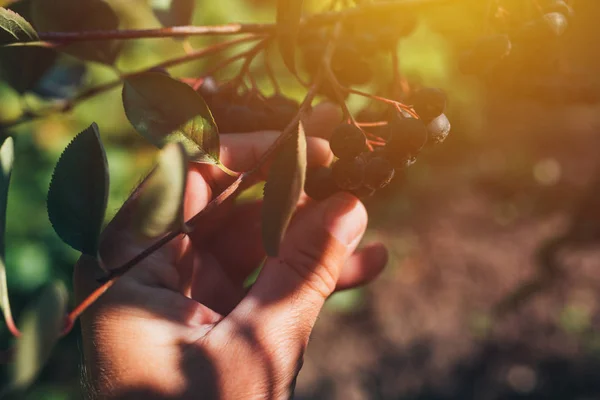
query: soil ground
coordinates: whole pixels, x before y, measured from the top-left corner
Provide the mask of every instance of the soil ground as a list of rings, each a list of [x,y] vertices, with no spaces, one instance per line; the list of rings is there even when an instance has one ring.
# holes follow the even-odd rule
[[[389,244],[392,257],[386,273],[361,293],[360,305],[348,313],[330,306],[320,319],[310,343],[296,391],[297,399],[420,399],[435,400],[482,399],[600,399],[600,228],[600,129],[600,105],[539,105],[523,102],[489,113],[484,140],[448,140],[445,150],[435,150],[408,172],[402,186],[370,202],[372,221],[369,239],[379,239]],[[489,109],[500,109],[491,103]]]

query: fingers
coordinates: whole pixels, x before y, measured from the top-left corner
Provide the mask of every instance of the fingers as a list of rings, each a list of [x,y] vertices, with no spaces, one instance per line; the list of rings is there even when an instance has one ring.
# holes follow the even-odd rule
[[[376,278],[384,269],[388,261],[388,252],[384,245],[380,243],[374,243],[363,248],[358,251],[347,261],[342,270],[336,286],[336,291],[350,289],[367,284]]]
[[[367,215],[363,205],[354,197],[345,193],[340,193],[306,210],[302,218],[290,227],[281,246],[279,257],[268,259],[256,282],[248,294],[230,315],[228,321],[223,325],[223,329],[232,328],[241,325],[250,327],[259,340],[271,350],[284,349],[297,349],[299,353],[305,345],[320,310],[325,300],[336,288],[341,269],[355,249],[363,235],[367,224]]]
[[[262,201],[257,201],[238,205],[229,211],[227,218],[222,222],[221,228],[208,238],[206,245],[225,270],[230,279],[238,285],[242,285],[250,274],[256,269],[266,256],[263,248],[261,235]],[[363,285],[373,280],[383,269],[387,263],[388,255],[384,245],[375,243],[367,246],[357,251],[347,262],[342,271],[336,290],[344,290]],[[298,206],[297,212],[301,214],[299,218],[303,219],[302,210],[308,207],[314,207],[314,202]]]
[[[221,151],[220,158],[222,163],[232,170],[240,172],[246,171],[253,167],[281,133],[272,131],[221,135]],[[308,165],[326,165],[331,161],[332,155],[327,142],[316,138],[328,139],[337,125],[342,121],[342,114],[339,106],[328,102],[320,104],[313,109],[303,121],[305,132],[308,137]],[[208,169],[208,176],[212,177],[215,186],[221,188],[231,182],[233,179],[217,168],[213,167]],[[262,180],[268,168],[263,168]]]

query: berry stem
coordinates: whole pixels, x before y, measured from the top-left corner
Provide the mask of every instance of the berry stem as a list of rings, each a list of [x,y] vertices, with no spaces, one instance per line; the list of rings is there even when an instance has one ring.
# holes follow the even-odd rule
[[[378,121],[376,122],[359,122],[356,124],[360,127],[376,127],[387,126],[389,122],[385,121]]]
[[[38,35],[41,41],[57,43],[63,43],[115,40],[119,40],[151,38],[181,37],[215,35],[265,34],[271,34],[274,30],[274,24],[248,24],[230,23],[232,24],[197,26],[183,26],[167,27],[152,29],[130,30],[82,31],[84,32],[39,32]]]
[[[356,90],[351,88],[343,87],[343,89],[350,93],[358,95],[372,99],[378,101],[396,106],[399,109],[408,112],[413,118],[419,119],[418,114],[410,107],[400,102],[374,95],[364,92]]]
[[[343,87],[338,81],[331,67],[331,61],[343,26],[341,22],[338,22],[334,29],[331,39],[324,53],[322,64],[322,68],[324,71],[326,80],[330,82],[337,100],[341,107],[343,112],[343,118],[348,120],[352,125],[358,126],[356,121],[348,108],[345,100],[340,88]]]
[[[281,89],[275,74],[273,68],[271,61],[271,47],[267,45],[263,54],[265,71],[273,87],[275,95],[281,94]]]

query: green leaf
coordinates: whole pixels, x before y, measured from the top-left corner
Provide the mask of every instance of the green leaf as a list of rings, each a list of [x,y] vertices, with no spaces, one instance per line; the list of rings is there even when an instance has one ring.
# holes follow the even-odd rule
[[[33,88],[45,74],[54,64],[58,55],[55,50],[49,48],[34,46],[12,46],[0,48],[0,76],[12,86],[16,90],[21,94]]]
[[[164,27],[189,25],[194,12],[195,0],[150,0],[150,4],[155,15]]]
[[[278,0],[277,7],[277,34],[279,47],[284,63],[291,72],[295,73],[296,69],[295,64],[295,53],[296,45],[302,13],[303,0]]]
[[[173,229],[184,229],[184,217],[183,213],[184,197],[187,179],[187,158],[185,149],[181,143],[169,143],[161,150],[157,166],[143,185],[133,220],[133,226],[135,231],[144,237],[151,238],[159,237]]]
[[[14,146],[13,139],[9,137],[4,142],[0,148],[0,308],[4,314],[6,321],[12,321],[12,315],[8,293],[6,273],[6,268],[4,263],[5,249],[5,229],[8,192],[14,158]]]
[[[34,306],[25,312],[19,325],[21,329],[21,336],[16,342],[14,367],[12,372],[11,389],[23,390],[33,382],[48,360],[55,345],[59,338],[64,325],[68,295],[66,287],[61,283],[57,282],[45,289]]]
[[[31,7],[33,23],[39,32],[71,32],[94,31],[110,31],[119,29],[119,19],[117,15],[105,0],[33,0]],[[65,52],[87,61],[94,61],[112,65],[118,57],[122,42],[114,40],[107,41],[79,42],[70,44],[60,48]]]
[[[30,42],[39,40],[37,33],[28,21],[14,11],[0,7],[0,45],[3,45],[22,42]]]
[[[298,132],[284,143],[276,156],[270,169],[264,192],[264,201],[262,211],[262,232],[263,242],[267,255],[275,257],[279,254],[279,247],[299,201],[305,181],[307,161],[306,148],[306,138],[302,124],[299,124]]]
[[[185,147],[192,161],[219,165],[220,145],[218,131],[216,125],[208,107],[201,96],[196,93],[190,86],[161,73],[153,72],[147,72],[126,80],[122,92],[124,108],[127,117],[135,129],[158,148],[162,148],[165,144],[173,142],[181,142]]]
[[[78,134],[63,152],[54,170],[48,194],[47,205],[49,218],[56,232],[63,241],[75,249],[85,254],[96,257],[98,252],[99,238],[105,214],[108,199],[109,183],[108,165],[104,148],[100,138],[97,125],[93,123],[90,127]]]

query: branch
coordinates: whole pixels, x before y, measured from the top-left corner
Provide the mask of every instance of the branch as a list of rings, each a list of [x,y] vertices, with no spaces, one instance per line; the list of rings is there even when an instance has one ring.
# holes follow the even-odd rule
[[[250,35],[238,39],[216,44],[194,52],[172,59],[165,61],[143,70],[121,75],[119,79],[87,89],[70,99],[58,102],[56,106],[50,107],[40,110],[38,114],[26,116],[16,121],[2,126],[2,128],[9,128],[38,119],[43,118],[49,113],[62,113],[70,111],[79,103],[97,95],[105,92],[121,85],[125,79],[133,78],[153,68],[168,68],[215,54],[228,48],[236,45],[264,38],[259,35]]]
[[[276,24],[251,24],[233,23],[222,25],[165,27],[154,29],[132,30],[89,31],[75,32],[37,32],[40,40],[51,42],[66,43],[89,41],[122,40],[148,38],[183,37],[195,36],[218,35],[261,34],[273,34]],[[357,16],[363,13],[371,11],[388,13],[453,2],[458,0],[397,0],[393,1],[380,2],[367,4],[341,11],[320,13],[306,17],[301,22],[301,27],[320,27],[334,24],[347,17]]]
[[[153,29],[131,30],[84,31],[80,32],[39,32],[38,35],[41,41],[66,43],[86,41],[126,40],[129,39],[152,38],[183,37],[195,36],[218,35],[259,34],[268,34],[274,31],[274,24],[247,24],[231,23],[233,24],[202,26],[184,26],[168,27]]]

